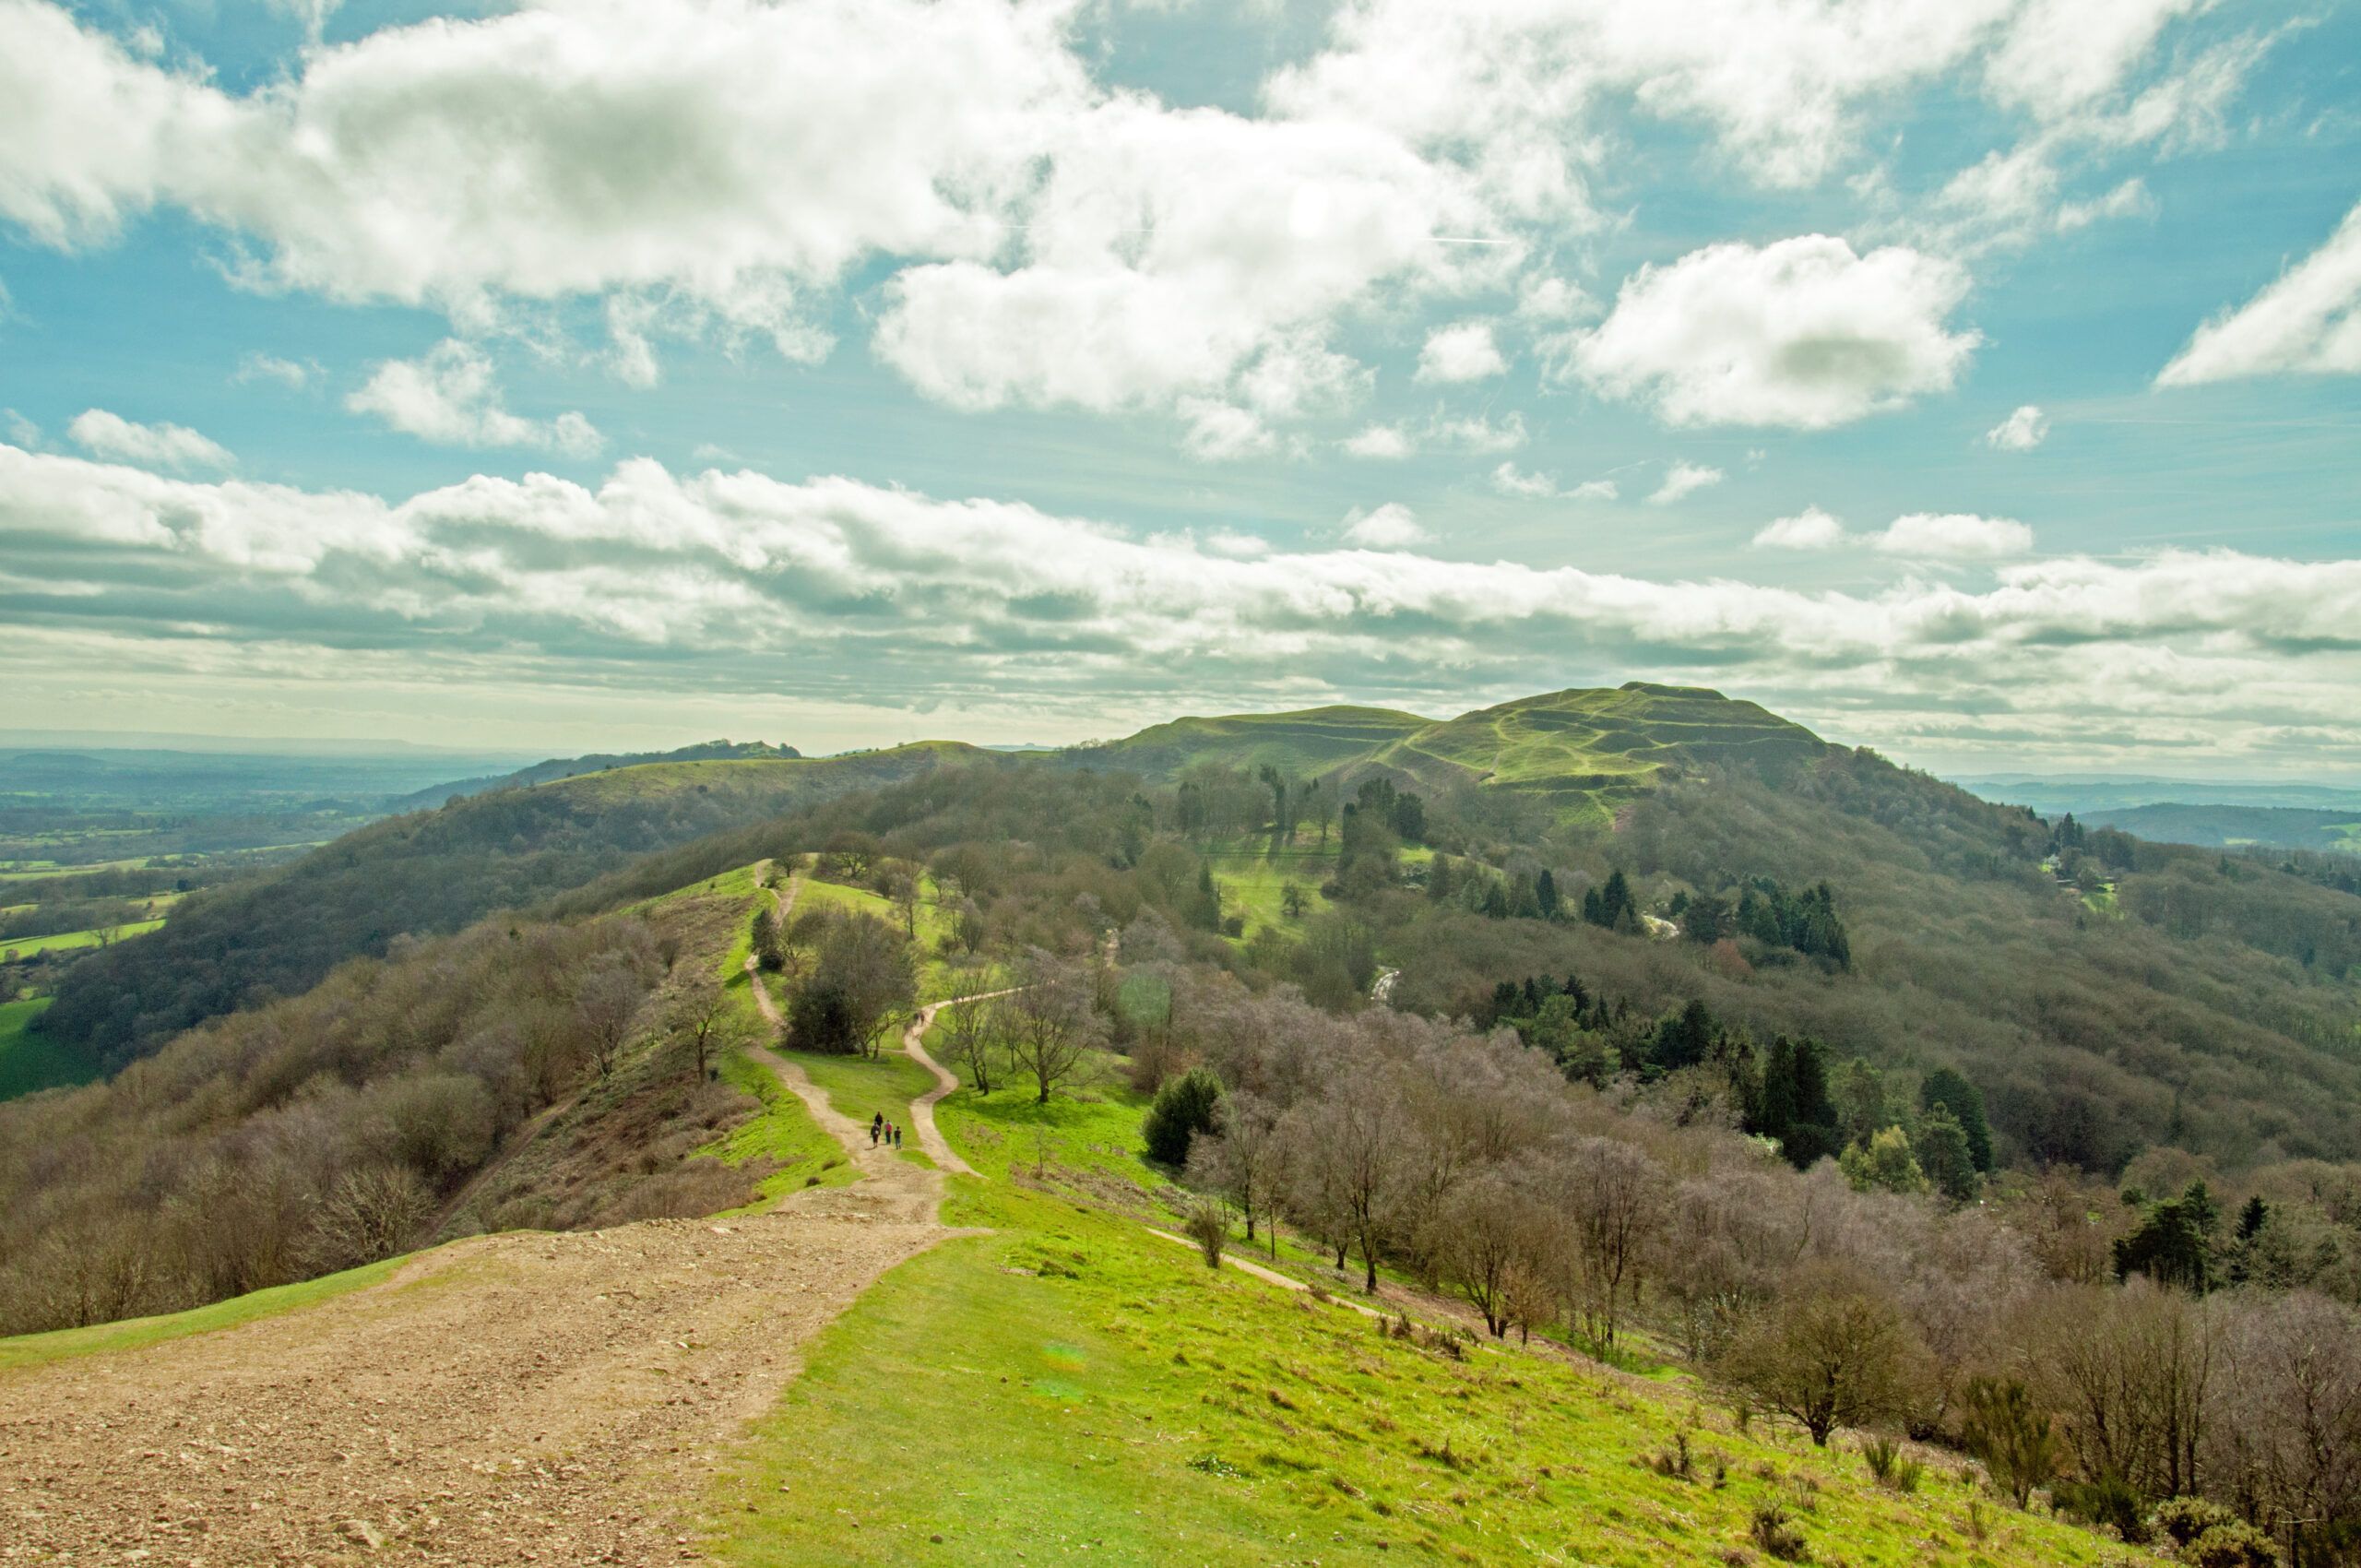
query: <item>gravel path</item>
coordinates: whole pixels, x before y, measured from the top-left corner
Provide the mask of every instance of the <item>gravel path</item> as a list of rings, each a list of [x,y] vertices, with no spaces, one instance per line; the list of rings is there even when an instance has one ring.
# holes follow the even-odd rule
[[[469,1240],[418,1256],[385,1283],[240,1327],[0,1374],[0,1563],[152,1563],[228,1568],[356,1562],[466,1564],[671,1564],[699,1557],[685,1520],[716,1461],[796,1372],[800,1346],[888,1268],[952,1233],[935,1222],[941,1174],[878,1150],[788,1063],[761,1052],[860,1166],[861,1182],[797,1194],[769,1214],[722,1220],[644,1222],[599,1232],[509,1234]]]

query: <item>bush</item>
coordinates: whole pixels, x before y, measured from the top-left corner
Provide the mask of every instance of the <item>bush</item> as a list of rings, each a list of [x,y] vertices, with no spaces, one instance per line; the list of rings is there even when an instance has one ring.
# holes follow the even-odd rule
[[[2179,1551],[2182,1560],[2197,1568],[2277,1568],[2282,1560],[2276,1545],[2269,1538],[2242,1521],[2233,1521],[2210,1527]]]
[[[2149,1538],[2142,1497],[2120,1475],[2104,1474],[2088,1480],[2058,1483],[2052,1490],[2052,1501],[2060,1514],[2095,1526],[2112,1527],[2125,1541],[2137,1544]]]
[[[1218,1204],[1208,1200],[1198,1200],[1190,1206],[1184,1220],[1185,1233],[1197,1244],[1208,1267],[1217,1269],[1220,1265],[1228,1232],[1228,1218]]]
[[[1791,1523],[1786,1511],[1776,1503],[1765,1502],[1754,1505],[1750,1525],[1750,1536],[1756,1546],[1767,1555],[1778,1561],[1791,1562],[1806,1562],[1809,1561],[1809,1546],[1801,1531]]]
[[[1980,1378],[1970,1381],[1964,1396],[1967,1411],[1963,1435],[1965,1447],[1984,1463],[1994,1485],[2008,1494],[2018,1508],[2025,1507],[2033,1490],[2048,1483],[2058,1468],[2058,1446],[2048,1412],[2036,1408],[2023,1382]]]
[[[1201,1066],[1166,1082],[1158,1091],[1143,1128],[1148,1158],[1174,1169],[1185,1165],[1191,1142],[1197,1134],[1213,1131],[1222,1092],[1221,1082],[1210,1068]]]

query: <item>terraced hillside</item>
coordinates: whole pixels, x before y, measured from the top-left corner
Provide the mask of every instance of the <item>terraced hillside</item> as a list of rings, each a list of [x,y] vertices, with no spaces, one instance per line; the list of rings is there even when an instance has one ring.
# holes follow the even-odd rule
[[[1122,740],[1066,753],[1069,758],[1165,778],[1192,764],[1208,760],[1250,771],[1267,765],[1293,774],[1314,774],[1370,758],[1385,746],[1430,727],[1432,721],[1417,715],[1388,709],[1336,706],[1285,713],[1183,718],[1148,728]]]
[[[1539,797],[1562,819],[1606,821],[1615,809],[1652,787],[1710,766],[1741,765],[1767,777],[1829,750],[1815,734],[1750,702],[1732,699],[1710,689],[1633,682],[1613,689],[1573,689],[1517,700],[1438,722],[1388,709],[1335,707],[1285,713],[1177,719],[1109,744],[1068,752],[1068,758],[1130,768],[1156,778],[1172,778],[1192,764],[1208,761],[1252,770],[1267,765],[1301,777],[1370,762],[1402,770],[1438,790],[1479,787],[1513,790]]]

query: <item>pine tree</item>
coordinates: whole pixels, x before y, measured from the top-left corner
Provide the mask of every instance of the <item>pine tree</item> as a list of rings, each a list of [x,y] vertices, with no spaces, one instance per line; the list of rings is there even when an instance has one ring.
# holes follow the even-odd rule
[[[1964,1134],[1975,1170],[1985,1174],[1992,1170],[1993,1154],[1991,1137],[1980,1092],[1957,1071],[1944,1066],[1929,1073],[1922,1083],[1919,1096],[1922,1111],[1940,1105],[1949,1111]]]

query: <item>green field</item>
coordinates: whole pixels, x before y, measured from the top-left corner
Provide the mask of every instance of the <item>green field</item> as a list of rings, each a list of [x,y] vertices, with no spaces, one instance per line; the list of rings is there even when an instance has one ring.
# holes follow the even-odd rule
[[[1269,849],[1264,839],[1255,838],[1214,848],[1205,857],[1221,891],[1225,914],[1241,915],[1246,921],[1246,936],[1266,924],[1287,932],[1299,928],[1303,920],[1330,907],[1318,889],[1333,877],[1342,842],[1333,833],[1325,849],[1318,847],[1316,831],[1309,836],[1299,832],[1295,845],[1282,849]],[[1281,908],[1284,887],[1292,880],[1303,893],[1303,913],[1291,921]]]
[[[47,998],[0,1003],[0,1101],[51,1087],[90,1081],[99,1075],[97,1069],[86,1060],[31,1028],[32,1021],[50,1004]]]
[[[0,955],[17,957],[28,957],[42,952],[97,946],[104,940],[122,941],[160,928],[166,922],[161,919],[129,923],[102,930],[98,929],[9,939],[0,946]]]
[[[723,1562],[750,1568],[925,1561],[1003,1564],[1083,1557],[1115,1562],[1231,1564],[1455,1562],[1650,1565],[1744,1553],[1756,1503],[1785,1506],[1822,1561],[1867,1568],[1964,1568],[1996,1562],[2097,1563],[2109,1550],[2094,1537],[1980,1501],[1950,1467],[1930,1467],[1919,1493],[1906,1498],[1874,1488],[1849,1445],[1819,1452],[1757,1421],[1749,1435],[1687,1383],[1654,1388],[1562,1358],[1476,1346],[1461,1360],[1382,1335],[1369,1318],[1228,1270],[1218,1274],[1130,1221],[1026,1185],[956,1178],[944,1219],[992,1232],[949,1241],[889,1273],[813,1344],[804,1371],[708,1499],[705,1535]],[[958,1094],[944,1102],[945,1134],[978,1169],[1000,1176],[1028,1141],[1022,1096]],[[1136,1147],[1136,1105],[1053,1106],[1074,1152]],[[1050,1153],[1051,1187],[1078,1192],[1150,1180],[1133,1156],[1067,1164]],[[1685,1431],[1693,1460],[1689,1477],[1658,1473]]]
[[[809,1186],[838,1186],[855,1181],[859,1174],[832,1138],[819,1127],[804,1106],[749,1049],[728,1052],[720,1063],[724,1080],[761,1102],[762,1111],[700,1152],[736,1166],[761,1158],[780,1167],[759,1181],[754,1209],[765,1208],[784,1195]]]

